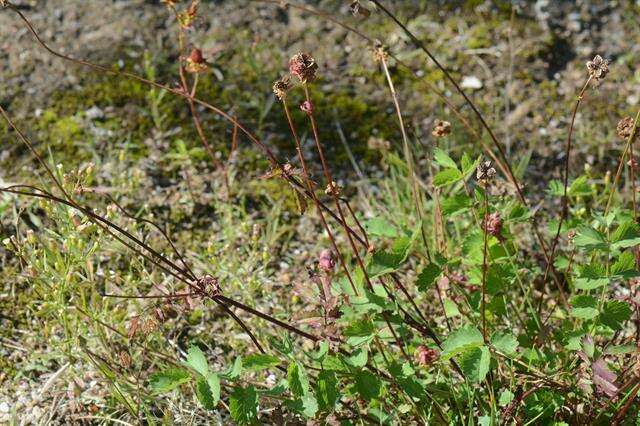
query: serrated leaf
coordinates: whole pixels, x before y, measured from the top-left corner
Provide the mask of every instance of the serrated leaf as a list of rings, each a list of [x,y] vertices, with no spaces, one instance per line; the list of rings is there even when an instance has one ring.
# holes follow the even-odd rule
[[[518,341],[512,334],[508,333],[495,333],[491,338],[491,344],[499,351],[506,355],[511,355],[515,353],[517,349],[518,345]]]
[[[484,380],[490,368],[490,353],[488,348],[484,346],[471,348],[464,351],[458,359],[459,359],[460,366],[464,374],[470,381],[478,383]]]
[[[229,403],[229,409],[232,419],[240,425],[250,425],[256,420],[258,404],[257,394],[253,386],[248,386],[247,388],[237,387],[231,395]]]
[[[214,373],[209,373],[206,379],[208,385],[213,399],[213,405],[217,405],[220,399],[221,387],[220,383],[220,379],[218,375]]]
[[[455,162],[446,152],[439,148],[434,148],[434,159],[438,165],[444,168],[448,168],[457,169],[457,165]]]
[[[614,330],[621,330],[623,323],[631,318],[631,308],[629,304],[625,302],[616,300],[605,302],[602,312],[600,314],[600,322],[601,322]]]
[[[456,303],[449,299],[445,299],[443,302],[445,313],[445,315],[449,318],[451,318],[460,315],[460,312]]]
[[[378,398],[380,396],[382,388],[382,383],[374,374],[367,370],[363,370],[355,373],[355,386],[357,391],[362,397],[364,399],[368,401]]]
[[[606,354],[615,355],[629,354],[630,353],[638,352],[638,347],[634,344],[626,344],[628,345],[623,345],[611,346],[607,347],[605,351]]]
[[[445,186],[456,182],[463,178],[462,174],[458,169],[449,168],[441,171],[436,174],[433,179],[433,185],[437,187]]]
[[[448,198],[443,199],[440,206],[441,208],[441,212],[445,217],[454,215],[458,213],[464,212],[472,206],[472,200],[467,194],[461,193]]]
[[[208,410],[211,410],[215,408],[215,405],[213,395],[207,380],[203,377],[200,377],[196,383],[196,395],[198,399],[204,408]]]
[[[588,182],[587,177],[583,175],[575,179],[570,185],[568,189],[568,194],[572,196],[582,196],[591,194],[591,188]]]
[[[368,220],[364,223],[364,227],[368,234],[373,235],[393,238],[399,235],[397,230],[391,223],[386,220],[382,218],[373,218]]]
[[[574,239],[574,244],[578,247],[582,248],[589,251],[607,249],[608,245],[606,239],[602,233],[590,227],[586,226],[582,226],[577,229],[577,234]]]
[[[498,402],[499,406],[504,407],[506,407],[513,399],[515,395],[509,390],[508,389],[504,389],[501,393]]]
[[[150,379],[150,386],[155,393],[166,393],[176,388],[182,384],[190,381],[191,377],[188,371],[177,368],[170,368],[153,374]]]
[[[220,376],[228,380],[234,380],[238,378],[241,374],[243,369],[243,365],[242,358],[238,356],[234,362],[234,364],[230,367],[225,372],[220,374]]]
[[[318,375],[316,382],[316,399],[321,410],[324,411],[333,409],[339,397],[338,390],[338,382],[335,373],[332,371],[323,370]]]
[[[289,366],[287,370],[287,379],[289,386],[289,388],[294,395],[298,396],[302,396],[309,392],[309,381],[306,373],[303,366],[297,362],[292,362]]]
[[[483,338],[481,333],[473,326],[467,325],[451,333],[443,343],[442,359],[446,360],[469,349],[483,345]]]
[[[279,358],[272,355],[259,353],[261,354],[253,354],[248,356],[243,359],[243,365],[245,369],[252,371],[261,371],[276,366],[280,363]]]
[[[570,315],[581,319],[586,320],[594,318],[598,315],[597,302],[595,298],[591,296],[583,295],[574,297],[571,301],[573,308]]]
[[[186,364],[197,372],[201,375],[206,377],[209,371],[208,363],[204,354],[201,349],[197,346],[191,346],[188,350],[186,361]]]
[[[612,244],[612,248],[617,249],[625,248],[634,246],[640,244],[640,231],[638,225],[634,221],[630,220],[623,223],[618,226],[614,232],[611,237]]]
[[[593,264],[588,264],[580,268],[580,276],[575,281],[575,288],[582,290],[592,290],[607,285],[610,279],[606,276],[606,272],[604,266],[596,263]]]
[[[361,347],[352,352],[352,355],[347,358],[347,362],[351,365],[358,368],[364,367],[367,363],[368,359],[368,351],[365,347]]]
[[[425,291],[429,289],[440,275],[442,270],[439,266],[434,263],[429,263],[431,264],[426,265],[418,275],[416,283],[417,286],[420,291]]]
[[[611,267],[611,274],[617,277],[626,279],[630,279],[638,276],[639,274],[636,268],[636,259],[634,254],[630,251],[625,251],[620,255],[615,263]]]

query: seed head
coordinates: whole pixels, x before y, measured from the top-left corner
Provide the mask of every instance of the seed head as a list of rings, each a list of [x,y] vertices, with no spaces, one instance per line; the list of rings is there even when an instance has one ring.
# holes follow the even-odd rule
[[[414,354],[416,361],[419,365],[426,366],[433,364],[437,360],[439,356],[437,349],[428,348],[423,345],[419,345],[416,349]]]
[[[608,63],[609,65],[609,60],[603,59],[600,55],[596,55],[592,60],[587,62],[586,65],[589,75],[597,81],[601,80],[606,76],[609,71]]]
[[[483,227],[485,231],[490,235],[497,237],[499,237],[501,232],[502,226],[502,222],[500,214],[497,211],[488,215],[486,215],[483,221]]]
[[[328,184],[324,192],[328,195],[332,195],[339,196],[341,193],[341,189],[338,184],[334,181],[332,181],[332,182]]]
[[[365,19],[369,17],[370,15],[370,11],[361,4],[359,0],[354,0],[350,5],[350,10],[352,14],[356,17],[359,17]]]
[[[185,68],[187,72],[193,73],[197,73],[205,71],[208,67],[205,61],[201,50],[197,48],[193,48],[186,60],[186,66]]]
[[[302,83],[310,82],[315,79],[318,66],[313,57],[306,53],[300,52],[290,58],[288,65],[290,73],[299,78]]]
[[[150,316],[146,318],[145,318],[140,325],[140,330],[145,334],[149,334],[156,330],[159,325],[159,324],[158,320],[154,317]]]
[[[276,97],[281,101],[285,99],[288,91],[291,87],[290,79],[287,75],[278,80],[273,84],[273,91]]]
[[[436,119],[434,123],[434,127],[432,131],[432,135],[436,137],[443,137],[451,133],[451,123],[447,121]]]
[[[631,117],[625,117],[618,122],[616,130],[619,137],[624,140],[628,139],[631,135],[634,127],[634,119]]]
[[[377,39],[374,42],[374,60],[377,62],[381,62],[387,59],[388,55],[388,53],[385,47],[381,41]]]
[[[199,278],[196,284],[199,290],[204,294],[210,297],[214,297],[220,294],[220,289],[218,279],[209,275],[204,275],[203,277]]]
[[[312,115],[313,111],[313,104],[309,101],[305,101],[301,103],[300,108],[303,111],[309,115]]]
[[[490,161],[486,161],[479,164],[477,170],[476,177],[478,181],[481,186],[485,186],[493,180],[496,175],[496,170],[492,166]]]
[[[121,366],[126,369],[130,367],[132,363],[132,359],[129,353],[125,350],[121,350],[118,354],[118,358]]]

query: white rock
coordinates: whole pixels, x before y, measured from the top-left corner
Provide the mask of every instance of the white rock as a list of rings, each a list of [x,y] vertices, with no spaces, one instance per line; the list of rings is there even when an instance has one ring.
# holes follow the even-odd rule
[[[478,77],[474,76],[463,76],[462,80],[460,84],[461,88],[466,89],[479,89],[483,87],[483,83],[482,82]]]
[[[7,402],[4,402],[0,403],[0,413],[7,413],[10,411],[10,407],[8,403]]]

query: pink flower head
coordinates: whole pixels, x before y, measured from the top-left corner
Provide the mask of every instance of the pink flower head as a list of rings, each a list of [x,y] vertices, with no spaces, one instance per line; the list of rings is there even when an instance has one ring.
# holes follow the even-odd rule
[[[300,52],[295,55],[290,59],[288,64],[290,73],[295,76],[299,78],[301,82],[305,83],[309,81],[312,81],[315,77],[318,66],[317,65],[314,58],[309,55],[310,54]]]
[[[426,366],[430,365],[438,359],[439,355],[437,350],[429,348],[423,345],[419,345],[416,349],[414,354],[416,361],[419,365]]]
[[[335,264],[335,260],[332,252],[327,249],[321,250],[318,260],[318,264],[321,269],[327,271],[333,271]]]
[[[489,234],[493,236],[499,237],[501,232],[502,226],[502,222],[500,214],[498,212],[494,212],[485,217],[483,224],[485,231]]]
[[[300,109],[309,115],[311,115],[313,112],[313,104],[309,101],[305,101],[300,105]]]

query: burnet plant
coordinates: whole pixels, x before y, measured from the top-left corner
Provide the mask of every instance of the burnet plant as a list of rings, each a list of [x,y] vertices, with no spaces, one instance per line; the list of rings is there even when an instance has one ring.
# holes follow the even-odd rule
[[[178,88],[61,54],[46,45],[21,11],[7,1],[2,5],[18,15],[49,53],[99,71],[133,79],[186,100],[200,140],[214,166],[226,171],[202,127],[202,110],[220,115],[260,148],[272,166],[266,178],[284,180],[295,194],[300,214],[314,215],[327,242],[317,249],[317,260],[294,290],[300,301],[298,311],[275,315],[242,302],[200,263],[188,258],[158,223],[134,216],[112,199],[102,214],[88,195],[94,170],[65,174],[50,165],[4,109],[0,111],[16,138],[28,148],[50,180],[47,185],[24,184],[0,188],[6,195],[41,199],[45,215],[55,219],[56,237],[38,239],[30,232],[4,241],[41,288],[43,301],[56,301],[48,321],[59,322],[67,335],[65,356],[82,356],[99,368],[117,403],[134,420],[153,423],[159,417],[151,407],[162,406],[162,396],[175,392],[196,398],[205,416],[224,410],[235,423],[384,424],[606,424],[638,421],[637,395],[640,388],[639,228],[637,222],[634,147],[638,118],[624,117],[616,128],[625,145],[613,178],[597,181],[590,170],[573,177],[570,165],[575,119],[591,88],[609,73],[609,62],[598,56],[588,62],[569,125],[562,181],[550,181],[548,197],[561,200],[557,217],[545,216],[532,207],[520,182],[528,165],[525,160],[513,166],[478,109],[426,47],[380,2],[374,1],[440,69],[478,117],[497,153],[482,145],[490,159],[465,153],[458,158],[436,147],[427,154],[431,171],[418,170],[414,157],[420,154],[409,138],[388,61],[395,60],[382,43],[371,39],[374,58],[386,82],[402,139],[398,151],[383,151],[396,185],[380,197],[390,210],[404,213],[403,221],[382,217],[364,220],[339,185],[316,118],[328,107],[313,99],[321,66],[310,53],[298,52],[288,61],[288,74],[275,82],[272,90],[281,104],[297,156],[295,163],[284,163],[240,121],[198,97],[198,78],[209,68],[200,48],[187,51],[189,31],[198,21],[198,2],[164,1],[177,20],[179,43]],[[197,302],[208,310],[217,305],[249,339],[252,347],[220,368],[213,364],[204,344],[188,343],[182,352],[162,345],[165,325],[189,315]],[[91,268],[85,260],[105,250],[106,240],[131,256],[131,274],[168,281],[148,294],[112,294],[78,285],[67,271],[79,271],[91,281]],[[131,316],[115,310],[111,299],[144,304]],[[435,121],[432,134],[437,141],[453,132],[451,124],[442,119]],[[623,168],[628,168],[633,191],[618,194]],[[303,148],[302,131],[312,134],[313,155]],[[368,16],[372,13],[358,1],[350,6],[355,13]],[[165,250],[156,249],[144,238],[153,232]],[[80,317],[55,316],[72,306]],[[303,100],[295,109],[288,104],[294,93]],[[121,324],[109,324],[108,315],[117,313]],[[253,326],[258,319],[271,328]]]

